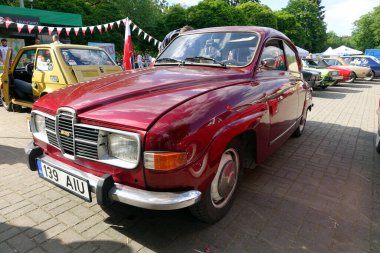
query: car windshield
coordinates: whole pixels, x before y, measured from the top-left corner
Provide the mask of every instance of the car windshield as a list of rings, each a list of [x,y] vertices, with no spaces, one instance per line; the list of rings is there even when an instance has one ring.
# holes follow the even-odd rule
[[[304,66],[312,68],[320,68],[322,67],[318,65],[318,63],[313,60],[302,60]]]
[[[71,66],[78,65],[115,65],[115,64],[111,58],[102,50],[92,49],[88,49],[66,48],[62,48],[60,50],[66,64]]]
[[[256,47],[258,42],[258,34],[245,32],[218,32],[216,33],[209,33],[193,34],[178,36],[164,51],[157,59],[155,65],[170,64],[193,64],[240,67],[248,65],[251,62],[256,51]]]
[[[377,63],[380,64],[380,60],[373,56],[366,56],[370,58]]]
[[[319,61],[318,62],[318,66],[325,68],[326,68],[330,66],[325,60],[321,60]]]

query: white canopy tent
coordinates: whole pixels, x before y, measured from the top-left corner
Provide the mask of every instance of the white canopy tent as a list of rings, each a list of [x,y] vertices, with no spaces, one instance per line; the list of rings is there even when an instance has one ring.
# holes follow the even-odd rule
[[[337,55],[335,51],[333,51],[335,50],[331,48],[333,47],[329,47],[329,48],[321,54],[324,56],[335,56]]]
[[[321,54],[324,56],[337,56],[352,55],[363,54],[363,52],[355,49],[350,48],[346,46],[343,45],[337,48],[333,49],[330,47],[324,52]]]
[[[296,47],[298,51],[299,56],[302,58],[304,58],[308,56],[309,52],[309,51],[306,50],[297,46]]]

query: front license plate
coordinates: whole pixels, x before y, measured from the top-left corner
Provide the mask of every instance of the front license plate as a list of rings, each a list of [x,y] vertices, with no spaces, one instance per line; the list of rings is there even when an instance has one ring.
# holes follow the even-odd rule
[[[344,78],[341,76],[333,76],[332,79],[335,80],[339,80]]]
[[[38,174],[43,178],[52,183],[89,202],[91,202],[91,195],[89,189],[89,185],[88,181],[75,176],[63,171],[40,160],[37,160]]]

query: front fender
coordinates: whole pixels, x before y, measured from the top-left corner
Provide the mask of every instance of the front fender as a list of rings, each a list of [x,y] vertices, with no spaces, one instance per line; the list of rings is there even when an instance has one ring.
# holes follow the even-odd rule
[[[215,172],[221,155],[228,144],[233,138],[248,130],[257,128],[260,124],[267,107],[263,99],[262,89],[258,86],[253,86],[244,84],[227,87],[211,91],[203,94],[182,104],[160,118],[151,129],[147,132],[145,140],[144,150],[149,151],[186,151],[188,160],[187,164],[183,167],[170,172],[157,172],[145,169],[146,182],[148,186],[157,189],[198,189],[202,191],[207,188],[208,182]]]

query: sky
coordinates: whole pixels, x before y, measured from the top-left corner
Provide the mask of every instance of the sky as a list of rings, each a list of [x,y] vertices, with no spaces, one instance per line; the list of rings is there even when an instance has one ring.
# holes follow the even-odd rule
[[[327,25],[327,31],[334,31],[338,36],[351,35],[353,27],[353,22],[359,19],[363,15],[373,10],[374,7],[380,5],[380,0],[322,0],[322,4],[325,8],[325,21]],[[268,6],[273,10],[280,10],[286,6],[288,2],[287,0],[260,0],[261,4],[264,4]],[[169,4],[173,4],[180,3],[178,4],[189,6],[195,5],[201,0],[168,0]]]

